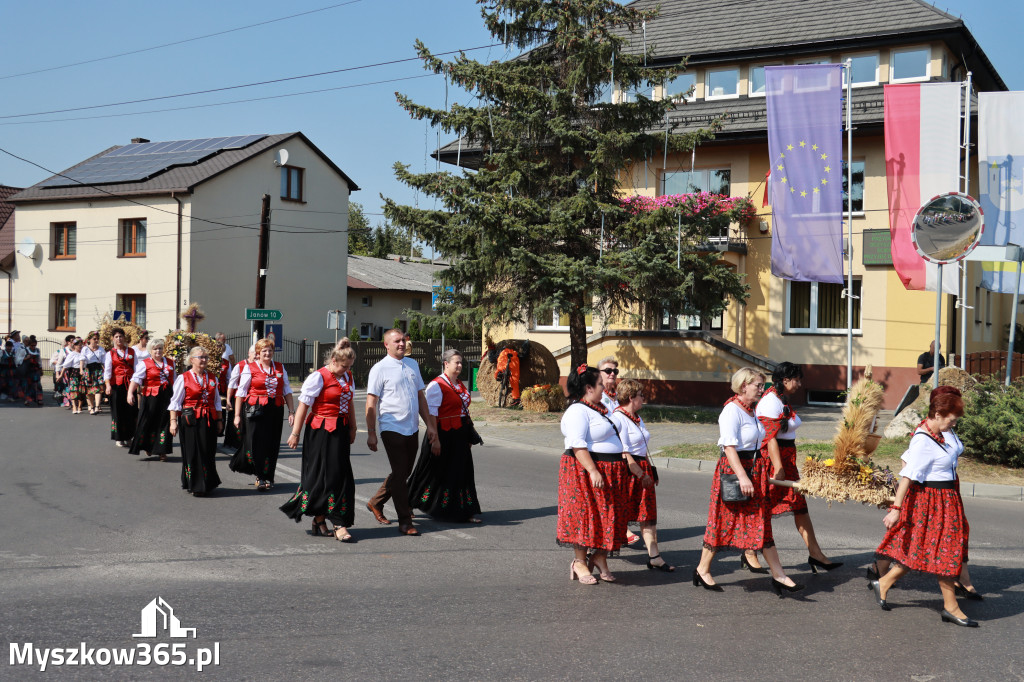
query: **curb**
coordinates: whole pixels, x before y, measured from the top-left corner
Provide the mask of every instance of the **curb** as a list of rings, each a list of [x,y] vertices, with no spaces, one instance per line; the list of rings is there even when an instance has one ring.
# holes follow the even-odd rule
[[[1020,486],[968,482],[961,481],[961,495],[966,498],[970,497],[1020,502],[1024,502],[1024,487]],[[650,458],[651,463],[661,471],[670,471],[680,473],[691,473],[710,474],[714,472],[718,460],[706,460],[658,457],[656,451]],[[487,441],[492,443],[496,442],[506,447],[549,455],[553,454],[551,448],[543,448],[506,439],[491,436]]]

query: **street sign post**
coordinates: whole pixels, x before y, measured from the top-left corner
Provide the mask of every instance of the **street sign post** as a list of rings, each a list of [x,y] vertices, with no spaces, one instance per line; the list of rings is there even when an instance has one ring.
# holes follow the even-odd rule
[[[265,321],[275,322],[283,319],[283,314],[280,310],[266,309],[253,309],[245,308],[245,321]]]
[[[327,328],[335,330],[335,342],[338,342],[338,330],[344,330],[346,326],[347,313],[343,310],[336,309],[334,310],[329,310],[327,314]]]

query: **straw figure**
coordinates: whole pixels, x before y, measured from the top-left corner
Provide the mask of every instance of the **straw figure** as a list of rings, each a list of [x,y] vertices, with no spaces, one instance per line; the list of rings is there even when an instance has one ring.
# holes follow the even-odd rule
[[[521,397],[522,406],[524,411],[539,412],[563,412],[566,408],[566,398],[560,383],[531,386],[523,390]]]
[[[531,341],[528,345],[528,352],[520,361],[520,386],[524,387],[547,384],[558,387],[560,374],[557,362],[549,350],[541,344]],[[495,371],[495,360],[500,352],[506,348],[512,346],[520,350],[523,346],[523,341],[518,339],[506,339],[495,344],[494,348],[482,357],[477,377],[477,389],[486,404],[497,407],[500,385],[494,377]]]
[[[100,319],[98,329],[100,345],[109,352],[113,348],[112,329],[119,328],[125,333],[127,345],[135,346],[141,338],[145,330],[132,322],[120,321],[114,321],[110,312],[106,312]]]
[[[188,370],[190,366],[188,356],[194,346],[202,346],[207,352],[210,358],[218,360],[214,362],[208,362],[207,371],[216,376],[220,371],[220,364],[219,359],[223,355],[224,346],[206,333],[192,332],[181,330],[172,330],[165,338],[164,355],[174,363],[176,372],[180,374]]]
[[[805,461],[800,481],[795,486],[803,493],[823,498],[831,502],[843,502],[850,500],[881,506],[891,504],[895,491],[895,478],[890,469],[876,467],[869,457],[877,446],[881,436],[875,432],[878,413],[883,403],[883,387],[871,379],[871,367],[868,366],[864,377],[857,381],[848,392],[837,434],[834,439],[834,452],[831,458],[821,460],[810,457]]]

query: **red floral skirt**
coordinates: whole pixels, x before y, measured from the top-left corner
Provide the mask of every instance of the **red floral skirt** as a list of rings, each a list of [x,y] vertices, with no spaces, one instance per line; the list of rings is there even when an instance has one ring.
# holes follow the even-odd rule
[[[631,523],[635,522],[656,525],[657,519],[657,505],[655,488],[647,489],[642,486],[641,480],[629,474],[626,478],[627,522]],[[640,466],[643,475],[651,476],[651,466],[647,457],[635,457],[634,461]]]
[[[703,544],[706,549],[718,549],[759,550],[775,545],[772,531],[768,480],[769,476],[770,460],[760,456],[755,459],[747,473],[754,487],[754,494],[749,500],[742,502],[724,502],[721,498],[720,487],[720,473],[735,473],[723,455],[717,464],[710,493],[708,519]]]
[[[904,499],[898,522],[888,531],[876,551],[876,556],[894,561],[910,569],[933,574],[942,577],[958,577],[968,557],[969,526],[964,513],[962,501],[958,488],[944,489],[929,488],[915,482],[911,484]]]
[[[808,506],[805,497],[794,488],[782,486],[770,486],[771,516],[777,516],[787,514],[808,514]],[[795,481],[800,479],[796,458],[796,446],[792,441],[778,441],[780,448],[780,456],[786,480]],[[760,455],[770,464],[767,447],[762,447]]]
[[[613,552],[617,551],[626,535],[627,515],[626,480],[629,474],[625,459],[612,462],[594,461],[604,480],[604,488],[598,489],[593,486],[588,472],[573,454],[563,454],[560,463],[558,495],[559,500],[557,521],[556,538],[559,545]]]

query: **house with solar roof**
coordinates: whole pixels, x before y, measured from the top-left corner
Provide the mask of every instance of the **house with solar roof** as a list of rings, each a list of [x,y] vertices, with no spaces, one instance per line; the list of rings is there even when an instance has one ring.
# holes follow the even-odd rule
[[[110,311],[126,311],[133,321],[159,335],[179,326],[178,315],[192,301],[200,303],[206,315],[201,331],[248,331],[243,309],[254,307],[263,195],[270,197],[269,265],[267,269],[266,308],[282,310],[285,337],[316,338],[324,331],[326,311],[345,307],[347,289],[347,222],[349,193],[359,189],[355,182],[301,132],[273,135],[253,135],[159,142],[136,138],[130,144],[114,146],[8,198],[15,207],[19,244],[35,244],[32,256],[16,257],[12,268],[13,293],[9,302],[15,327],[38,334],[84,333],[96,327],[97,318]]]
[[[974,93],[1008,89],[963,20],[921,0],[718,0],[639,0],[628,4],[637,9],[659,9],[659,15],[628,36],[630,54],[641,54],[646,46],[656,52],[651,65],[675,66],[688,57],[687,68],[665,87],[632,90],[615,85],[606,89],[601,102],[672,98],[675,104],[666,124],[677,133],[693,132],[721,122],[713,140],[702,142],[692,153],[666,154],[656,148],[622,174],[621,194],[653,197],[699,191],[748,197],[761,208],[766,175],[772,166],[768,149],[765,66],[852,62],[852,186],[847,186],[845,159],[842,166],[843,189],[853,197],[853,379],[869,365],[886,390],[885,407],[896,408],[908,385],[917,383],[916,361],[934,335],[935,293],[905,290],[893,267],[890,250],[882,89],[889,83],[961,82],[971,72]],[[789,281],[773,276],[770,265],[772,226],[771,206],[766,206],[755,220],[733,225],[706,245],[722,264],[745,276],[750,295],[745,304],[730,303],[724,314],[708,320],[663,311],[640,330],[612,320],[588,319],[588,354],[592,364],[609,355],[617,356],[625,377],[644,380],[646,398],[658,403],[712,404],[729,398],[728,378],[741,365],[769,370],[782,360],[802,364],[805,374],[800,400],[825,403],[840,401],[847,384],[847,334],[845,285]],[[941,325],[944,354],[1006,349],[1011,301],[980,288],[981,268],[968,266],[967,312],[945,298]],[[533,318],[522,324],[486,327],[493,339],[529,339],[552,350],[564,377],[570,368],[568,315],[543,301],[536,301]],[[472,140],[453,140],[434,153],[441,161],[474,169],[482,159]],[[973,143],[977,145],[977,96],[970,111]],[[971,173],[971,193],[977,196],[977,162]],[[961,330],[966,326],[966,348],[961,348]]]

